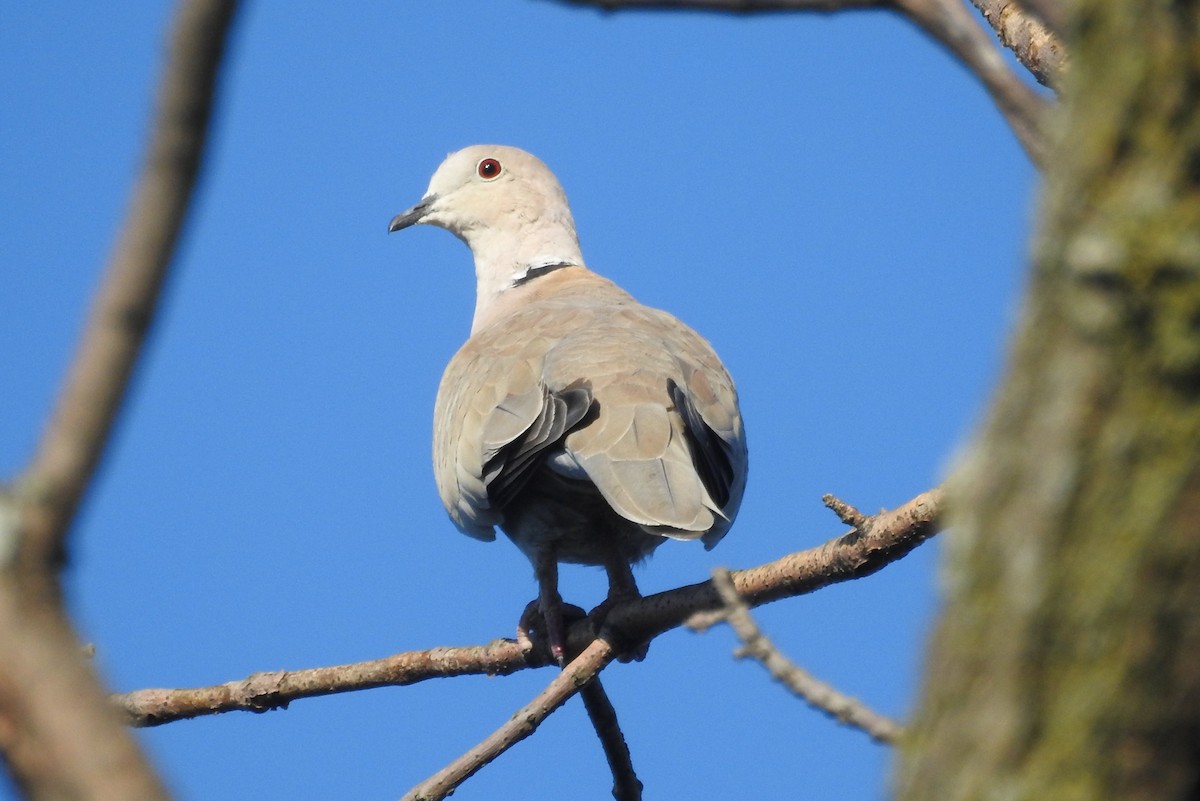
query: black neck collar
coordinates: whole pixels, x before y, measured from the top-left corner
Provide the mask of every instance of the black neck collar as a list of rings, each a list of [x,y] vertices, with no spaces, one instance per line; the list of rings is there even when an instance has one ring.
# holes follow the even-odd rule
[[[555,263],[539,265],[529,268],[525,275],[518,278],[513,282],[513,286],[519,286],[559,269],[578,265],[568,262]]]

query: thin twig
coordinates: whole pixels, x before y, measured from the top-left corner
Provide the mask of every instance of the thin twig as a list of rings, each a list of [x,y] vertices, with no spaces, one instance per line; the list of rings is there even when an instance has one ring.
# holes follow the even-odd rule
[[[1039,166],[1043,165],[1046,148],[1044,120],[1051,103],[1042,98],[1009,67],[991,38],[960,0],[556,0],[568,4],[600,8],[606,11],[631,10],[683,10],[745,14],[796,12],[832,13],[845,10],[888,9],[898,11],[944,46],[979,79],[1005,118],[1032,161]]]
[[[940,531],[945,507],[945,490],[940,487],[921,494],[894,510],[880,512],[867,518],[855,529],[818,547],[793,554],[759,567],[731,572],[739,594],[751,608],[783,598],[809,593],[828,585],[869,575],[903,556]],[[710,581],[615,607],[606,620],[611,625],[625,625],[625,617],[640,613],[640,606],[667,594],[677,605],[697,609],[684,621],[689,627],[702,628],[722,622],[721,601]],[[678,607],[674,604],[662,610],[662,620],[674,622]],[[638,621],[656,622],[648,609]]]
[[[857,509],[851,505],[831,494],[826,494],[822,496],[822,503],[837,515],[842,522],[854,528],[858,528],[866,522],[865,516]]]
[[[594,640],[553,679],[531,702],[520,709],[507,721],[486,738],[440,771],[408,792],[400,801],[437,801],[449,795],[468,778],[517,743],[531,735],[551,712],[556,710],[614,659],[620,653],[602,637]]]
[[[736,590],[729,571],[723,567],[713,570],[713,581],[725,604],[723,614],[743,646],[735,653],[739,657],[752,657],[762,664],[774,678],[815,709],[826,713],[842,723],[862,730],[878,743],[895,744],[904,730],[897,722],[870,709],[858,700],[842,693],[830,685],[818,679],[785,657],[771,641],[763,634],[750,614],[749,609]]]
[[[614,780],[612,792],[615,801],[641,801],[643,786],[634,769],[630,752],[617,718],[616,712],[601,682],[600,677],[596,676],[582,688],[580,693],[589,718],[602,746]]]
[[[512,640],[499,640],[483,646],[443,648],[403,653],[372,661],[330,667],[257,674],[246,679],[213,686],[188,689],[149,689],[113,696],[113,702],[124,711],[130,724],[145,726],[236,710],[260,711],[282,707],[297,699],[383,686],[407,685],[433,678],[467,674],[506,675],[523,669],[553,664],[548,653],[537,650],[526,653]],[[945,492],[939,488],[919,495],[898,508],[866,518],[860,528],[818,546],[760,566],[734,573],[735,586],[751,607],[817,590],[827,585],[866,576],[899,559],[940,531]],[[707,616],[719,622],[722,603],[711,582],[707,581],[621,603],[611,608],[605,620],[611,636],[625,635],[615,644],[623,654],[628,643],[640,643],[684,623],[702,623]],[[593,639],[591,620],[572,625],[568,639],[568,650],[582,649]]]

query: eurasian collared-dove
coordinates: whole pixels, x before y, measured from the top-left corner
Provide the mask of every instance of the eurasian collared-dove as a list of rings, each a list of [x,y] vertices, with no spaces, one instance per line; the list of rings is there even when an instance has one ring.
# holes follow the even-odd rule
[[[585,268],[565,194],[549,169],[534,156],[509,146],[473,146],[449,155],[435,173],[421,202],[391,220],[389,232],[424,223],[447,229],[466,242],[475,257],[477,299],[470,338],[450,361],[439,387],[435,410],[433,459],[440,497],[458,529],[475,538],[492,541],[498,525],[532,561],[540,595],[523,616],[518,635],[524,643],[539,611],[553,655],[561,663],[565,657],[562,603],[557,587],[558,561],[605,566],[611,584],[607,604],[638,595],[630,565],[649,555],[665,539],[700,539],[711,549],[729,529],[740,503],[747,473],[747,452],[734,384],[709,343],[668,313],[638,304],[627,292]]]

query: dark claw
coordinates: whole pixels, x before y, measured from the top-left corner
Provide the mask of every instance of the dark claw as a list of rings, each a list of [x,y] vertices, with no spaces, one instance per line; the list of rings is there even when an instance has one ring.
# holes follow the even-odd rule
[[[535,639],[540,642],[544,640],[553,658],[562,667],[566,662],[566,632],[571,624],[586,617],[584,610],[577,606],[560,602],[547,604],[544,610],[540,599],[535,599],[528,604],[520,617],[517,628],[517,642],[525,652],[533,648]]]

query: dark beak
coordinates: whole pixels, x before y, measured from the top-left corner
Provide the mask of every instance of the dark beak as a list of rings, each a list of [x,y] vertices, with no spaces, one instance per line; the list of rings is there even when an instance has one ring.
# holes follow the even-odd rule
[[[418,203],[409,209],[395,216],[391,221],[388,228],[389,233],[394,232],[420,223],[438,197],[435,195],[428,195]]]

